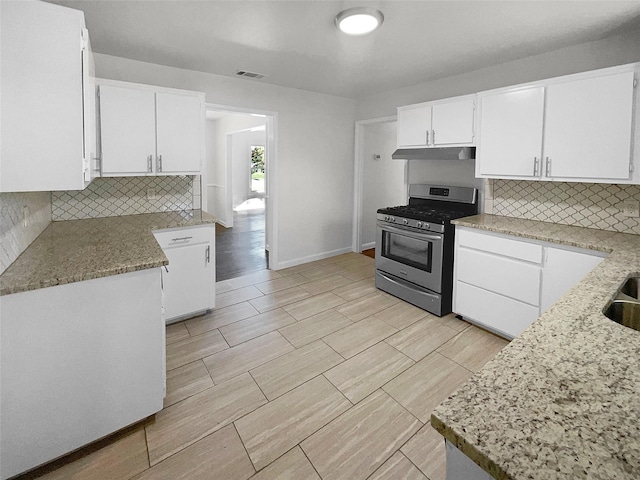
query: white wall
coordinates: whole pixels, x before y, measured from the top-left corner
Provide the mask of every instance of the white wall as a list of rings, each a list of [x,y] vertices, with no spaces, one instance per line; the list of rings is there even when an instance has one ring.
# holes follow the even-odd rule
[[[96,73],[97,77],[206,92],[207,103],[265,111],[277,112],[277,170],[270,172],[276,183],[276,190],[271,192],[271,200],[277,220],[277,250],[270,258],[276,260],[273,267],[280,268],[351,249],[352,229],[354,121],[355,100],[264,84],[258,81],[232,78],[147,63],[95,53]]]
[[[232,205],[234,209],[249,198],[250,187],[251,157],[251,145],[266,145],[266,136],[265,131],[245,131],[232,134],[232,192],[233,200]]]
[[[406,204],[405,175],[405,160],[395,160],[390,157],[396,148],[396,121],[377,123],[364,126],[363,141],[363,170],[362,227],[361,240],[363,248],[372,248],[371,244],[375,242],[376,226],[376,213],[377,209],[390,206]],[[373,155],[380,155],[380,159],[376,159]]]
[[[438,80],[419,84],[414,86],[390,91],[358,100],[356,107],[356,120],[379,118],[394,115],[398,106],[475,93],[480,91],[590,70],[640,61],[640,30],[604,39],[564,48],[550,52],[525,58]]]

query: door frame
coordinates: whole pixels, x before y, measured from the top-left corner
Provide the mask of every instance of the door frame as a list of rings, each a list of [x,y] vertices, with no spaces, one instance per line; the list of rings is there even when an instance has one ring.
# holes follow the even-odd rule
[[[382,117],[364,120],[355,121],[355,126],[354,171],[354,196],[353,219],[352,242],[352,251],[358,253],[362,253],[362,227],[363,205],[364,173],[364,138],[365,128],[372,125],[397,121],[397,115]],[[408,161],[405,160],[405,173],[404,177],[405,189],[408,195]]]
[[[205,103],[205,111],[222,111],[237,114],[251,114],[264,115],[266,126],[266,136],[265,155],[267,159],[265,169],[266,176],[265,189],[265,248],[269,253],[269,269],[274,270],[279,269],[278,238],[278,187],[277,166],[278,112],[210,103]],[[229,181],[231,175],[228,150],[225,145],[226,156],[227,182]],[[215,184],[208,183],[205,167],[203,178],[203,188],[207,189]],[[227,201],[228,203],[230,190],[227,183]],[[227,143],[229,138],[227,134]]]

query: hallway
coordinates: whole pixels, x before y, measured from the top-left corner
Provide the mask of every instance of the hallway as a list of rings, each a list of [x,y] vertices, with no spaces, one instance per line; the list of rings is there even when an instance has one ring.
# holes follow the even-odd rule
[[[216,280],[221,281],[267,269],[268,265],[268,258],[265,249],[265,209],[265,207],[234,211],[234,223],[232,228],[226,228],[216,223]]]

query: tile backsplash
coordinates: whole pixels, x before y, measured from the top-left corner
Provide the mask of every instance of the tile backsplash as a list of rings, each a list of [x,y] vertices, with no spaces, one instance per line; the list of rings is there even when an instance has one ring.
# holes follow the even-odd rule
[[[51,222],[51,192],[26,192],[24,193],[0,193],[0,274],[4,271]],[[26,226],[24,225],[26,217]]]
[[[96,178],[85,190],[52,192],[52,221],[92,218],[182,210],[190,210],[194,208],[200,208],[200,176],[150,176],[148,177],[112,177]],[[151,189],[156,198],[148,198]]]
[[[503,216],[523,218],[570,225],[635,234],[640,234],[640,218],[623,216],[623,201],[629,199],[640,200],[640,185],[603,184],[525,181],[496,179],[488,182],[485,186],[485,212]]]

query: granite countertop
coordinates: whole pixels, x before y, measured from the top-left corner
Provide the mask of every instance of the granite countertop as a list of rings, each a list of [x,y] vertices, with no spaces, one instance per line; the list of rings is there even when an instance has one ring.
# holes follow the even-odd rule
[[[52,222],[40,235],[0,276],[0,295],[5,295],[151,268],[169,264],[167,259],[152,233],[153,230],[215,223],[215,218],[209,214],[200,210],[170,212]]]
[[[521,237],[598,250],[610,253],[599,265],[458,390],[433,411],[430,423],[446,438],[496,479],[640,479],[640,333],[609,320],[601,312],[627,276],[640,274],[640,236],[490,215],[479,215],[455,221],[458,225]]]

